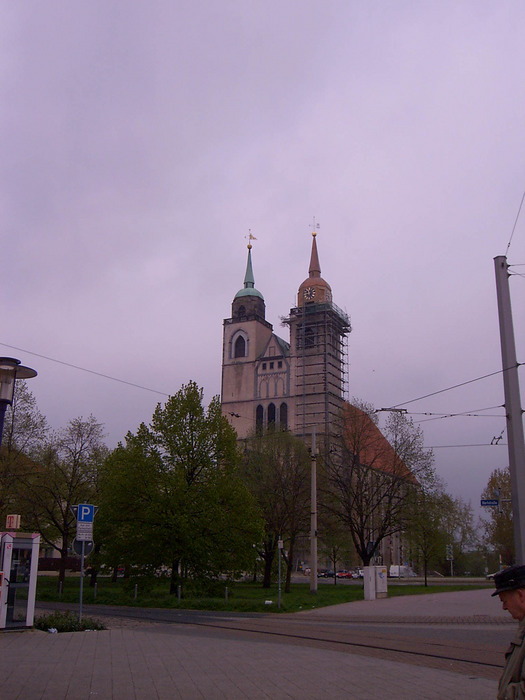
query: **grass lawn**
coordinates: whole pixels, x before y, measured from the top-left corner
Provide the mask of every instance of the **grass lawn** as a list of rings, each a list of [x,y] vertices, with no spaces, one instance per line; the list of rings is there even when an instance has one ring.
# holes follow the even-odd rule
[[[189,586],[179,604],[177,595],[169,595],[169,583],[165,578],[145,583],[137,582],[137,595],[135,599],[135,583],[120,578],[114,584],[107,578],[99,577],[96,591],[89,586],[89,579],[84,579],[83,600],[84,604],[119,605],[146,607],[234,611],[243,612],[278,612],[278,588],[276,583],[269,589],[263,589],[261,583],[241,582],[229,584],[227,600],[225,584],[214,584],[214,590],[206,594],[193,592]],[[335,584],[331,582],[319,582],[317,595],[310,593],[309,582],[292,584],[290,593],[284,593],[284,584],[281,591],[281,612],[292,612],[354,601],[363,599],[363,587],[361,582]],[[78,603],[80,578],[67,576],[61,597],[58,596],[56,576],[39,575],[37,593],[37,601],[56,601]],[[419,585],[398,583],[389,586],[388,596],[411,595],[468,590],[492,586],[466,584],[462,585]]]

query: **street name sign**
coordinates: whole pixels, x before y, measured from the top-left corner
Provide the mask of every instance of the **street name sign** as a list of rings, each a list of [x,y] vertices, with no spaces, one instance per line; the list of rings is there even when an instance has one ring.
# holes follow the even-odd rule
[[[499,506],[499,500],[497,499],[482,499],[481,502],[481,506],[495,507]]]

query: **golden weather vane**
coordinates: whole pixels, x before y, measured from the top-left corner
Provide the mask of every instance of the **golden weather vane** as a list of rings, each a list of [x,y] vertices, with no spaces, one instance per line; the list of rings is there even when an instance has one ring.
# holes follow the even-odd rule
[[[316,222],[315,215],[313,218],[312,231],[312,235],[315,237],[320,228],[320,224]]]
[[[252,247],[251,242],[253,240],[257,240],[257,239],[252,233],[250,228],[247,236],[244,237],[249,240],[248,247],[249,248],[251,248]]]

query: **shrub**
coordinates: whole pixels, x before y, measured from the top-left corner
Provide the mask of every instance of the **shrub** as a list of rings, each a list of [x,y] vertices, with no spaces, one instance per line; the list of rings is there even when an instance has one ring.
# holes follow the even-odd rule
[[[88,618],[84,618],[79,622],[77,615],[70,611],[55,611],[55,612],[37,617],[34,622],[34,628],[47,631],[52,629],[59,633],[64,632],[71,632],[91,630],[102,630],[106,629],[103,624],[95,620]]]

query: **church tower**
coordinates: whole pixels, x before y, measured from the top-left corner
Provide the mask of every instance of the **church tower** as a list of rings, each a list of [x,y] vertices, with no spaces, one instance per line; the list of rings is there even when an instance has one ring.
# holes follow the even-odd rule
[[[289,344],[274,334],[272,325],[265,319],[265,304],[263,296],[255,287],[250,243],[248,247],[248,256],[243,288],[237,292],[232,303],[231,318],[223,320],[223,345],[221,399],[223,413],[228,419],[241,439],[256,431],[276,427],[289,430],[289,416],[293,414],[293,400],[290,394],[291,384],[290,377]]]
[[[290,310],[290,316],[284,321],[290,326],[290,359],[295,409],[293,423],[294,433],[304,439],[310,438],[313,428],[326,446],[338,430],[339,418],[344,401],[346,358],[346,337],[351,329],[348,315],[333,303],[331,286],[321,277],[315,230],[313,236],[309,271],[309,275],[301,284],[298,291],[297,306]]]
[[[308,277],[299,287],[297,305],[283,321],[290,329],[290,343],[277,336],[265,318],[265,304],[263,296],[255,287],[252,263],[252,245],[248,244],[248,256],[243,288],[237,292],[232,303],[231,318],[224,319],[221,397],[222,410],[241,440],[258,430],[277,429],[289,430],[309,442],[314,427],[320,444],[328,445],[330,438],[339,432],[338,423],[345,395],[346,337],[351,330],[348,315],[333,303],[330,285],[322,278],[314,231]]]

